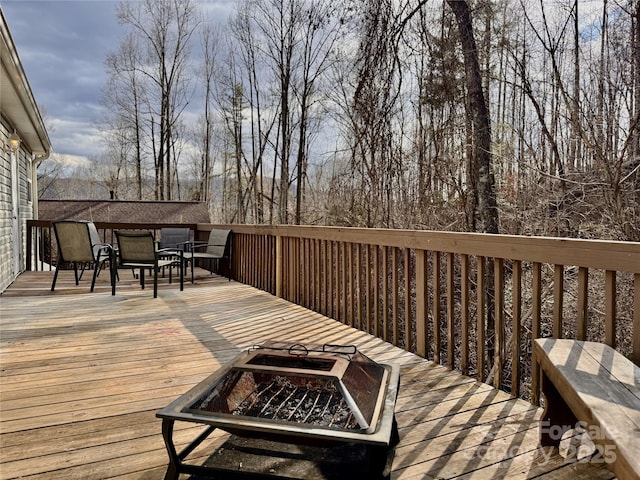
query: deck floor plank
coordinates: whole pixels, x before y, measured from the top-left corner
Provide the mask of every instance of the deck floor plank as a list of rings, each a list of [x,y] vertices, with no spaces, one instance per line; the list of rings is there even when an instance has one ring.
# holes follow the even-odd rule
[[[31,272],[21,275],[0,297],[0,480],[18,479],[139,480],[163,478],[168,461],[156,412],[245,349],[270,339],[304,343],[329,343],[352,344],[373,360],[401,365],[401,382],[396,408],[400,437],[393,465],[392,478],[529,478],[562,479],[585,478],[612,479],[603,465],[579,464],[567,465],[557,451],[546,452],[538,447],[538,408],[446,368],[429,362],[372,336],[261,291],[199,271],[195,286],[187,282],[183,291],[161,278],[158,298],[153,300],[151,289],[142,290],[128,272],[121,272],[116,297],[111,296],[107,280],[100,276],[96,292],[90,293],[86,278],[76,287],[71,272],[61,273],[55,292],[50,292],[51,272]],[[192,462],[203,464],[229,436],[216,431],[194,455]],[[175,429],[178,448],[196,436],[201,427],[178,422]]]

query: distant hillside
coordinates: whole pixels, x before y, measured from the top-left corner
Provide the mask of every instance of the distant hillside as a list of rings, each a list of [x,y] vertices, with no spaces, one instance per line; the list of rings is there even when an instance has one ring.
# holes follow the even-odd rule
[[[39,198],[46,200],[57,200],[62,199],[69,200],[80,199],[105,200],[110,198],[109,189],[101,182],[90,180],[75,178],[56,178],[58,179],[47,180],[46,185],[42,185],[43,181],[39,183]]]
[[[39,198],[45,200],[107,200],[111,199],[110,188],[101,181],[76,178],[62,178],[48,179],[43,180],[39,180],[38,186],[39,190]],[[133,191],[133,185],[121,186],[119,190],[116,194],[116,198],[120,200],[137,200],[136,195]],[[185,181],[181,182],[182,191],[181,200],[188,201],[195,200],[189,192],[192,191],[190,182]],[[146,187],[145,199],[149,200],[153,200],[153,182],[147,180]],[[221,182],[217,181],[219,185],[214,185],[214,188],[221,188]]]

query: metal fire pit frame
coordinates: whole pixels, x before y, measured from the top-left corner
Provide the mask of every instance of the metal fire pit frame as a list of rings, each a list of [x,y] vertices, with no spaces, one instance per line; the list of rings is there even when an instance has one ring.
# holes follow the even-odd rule
[[[325,427],[302,424],[296,424],[296,428],[292,428],[291,422],[277,422],[256,418],[244,418],[228,415],[204,415],[190,409],[191,405],[209,391],[240,361],[251,354],[251,350],[242,353],[157,413],[157,417],[162,419],[162,433],[170,460],[165,479],[178,479],[180,472],[195,475],[205,475],[215,473],[215,468],[186,464],[182,461],[217,428],[230,433],[250,437],[262,437],[292,443],[305,439],[325,445],[345,443],[354,443],[366,445],[376,451],[388,449],[398,438],[394,412],[399,385],[399,369],[397,365],[375,363],[385,369],[385,381],[381,388],[380,411],[377,415],[377,424],[365,430],[334,430]],[[200,435],[179,453],[173,441],[173,430],[175,421],[181,421],[209,425]]]

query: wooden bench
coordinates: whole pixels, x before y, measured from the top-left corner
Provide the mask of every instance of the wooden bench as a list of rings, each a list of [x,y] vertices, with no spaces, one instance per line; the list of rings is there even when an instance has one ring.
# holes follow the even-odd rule
[[[534,343],[534,360],[540,374],[542,392],[546,400],[546,407],[541,420],[541,446],[558,446],[563,434],[579,424],[587,430],[600,453],[590,461],[600,460],[607,463],[619,479],[640,479],[640,369],[621,354],[605,344],[563,339],[536,339]]]

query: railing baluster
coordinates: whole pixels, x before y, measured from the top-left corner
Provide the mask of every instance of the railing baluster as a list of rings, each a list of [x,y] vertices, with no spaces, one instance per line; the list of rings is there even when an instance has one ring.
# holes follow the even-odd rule
[[[362,311],[363,294],[362,287],[362,248],[360,242],[356,246],[357,253],[356,256],[356,264],[357,286],[357,326],[361,331],[363,326]]]
[[[384,246],[382,248],[382,261],[383,265],[382,270],[382,305],[383,339],[388,342],[389,336],[389,287],[388,289],[389,282],[388,251],[388,247]]]
[[[513,262],[513,275],[512,279],[513,283],[512,290],[513,314],[512,331],[512,355],[511,394],[515,396],[519,396],[520,390],[521,364],[520,360],[521,348],[521,318],[522,314],[521,310],[522,288],[522,269],[521,262],[517,260]]]
[[[373,280],[374,284],[373,303],[373,335],[379,338],[379,324],[380,318],[379,314],[380,304],[380,283],[379,260],[379,247],[375,244],[373,247]]]
[[[425,250],[416,250],[416,270],[415,274],[416,282],[416,353],[423,358],[427,357],[428,338],[427,337],[427,310],[428,306],[427,297],[427,256]]]
[[[314,239],[314,258],[315,268],[314,279],[315,277],[314,286],[314,302],[315,306],[314,311],[321,312],[322,299],[321,278],[321,240],[317,239]]]
[[[447,263],[446,291],[447,295],[447,345],[447,364],[450,369],[454,369],[455,341],[455,290],[454,279],[455,273],[454,254],[450,252],[446,253]]]
[[[504,260],[500,258],[494,258],[494,312],[495,331],[494,370],[494,387],[501,388],[503,383],[503,368],[505,353],[505,346],[504,305]]]
[[[541,317],[542,291],[542,281],[541,264],[535,261],[532,265],[532,340],[540,337]],[[536,405],[540,405],[540,373],[538,368],[532,368],[531,399],[532,404]],[[535,365],[535,359],[532,359],[532,364]]]
[[[584,267],[580,267],[578,273],[577,311],[577,327],[576,338],[579,340],[586,340],[587,336],[588,305],[588,269]]]
[[[326,240],[322,240],[322,279],[323,277],[322,286],[322,314],[329,316],[329,300],[328,277],[329,273],[328,246],[329,242]]]
[[[275,276],[275,289],[277,297],[282,297],[283,293],[282,285],[283,267],[282,253],[283,245],[283,236],[276,236],[275,255],[275,262],[276,267]]]
[[[331,317],[339,321],[340,315],[339,307],[340,293],[340,286],[339,282],[340,278],[340,274],[339,241],[332,241],[331,244],[332,259],[331,263],[332,275],[332,312]]]
[[[563,337],[563,310],[564,288],[564,269],[563,265],[555,265],[554,270],[554,297],[553,320],[553,337],[558,339]]]
[[[477,256],[477,275],[476,273],[477,288],[476,295],[477,293],[477,319],[476,331],[477,341],[477,369],[476,376],[478,381],[482,382],[484,379],[485,361],[486,349],[485,345],[486,339],[486,327],[485,323],[486,309],[485,282],[485,276],[486,272],[485,263],[485,258],[482,256]]]
[[[616,271],[607,270],[605,273],[605,343],[613,348],[616,347]]]
[[[367,244],[365,247],[365,286],[366,290],[365,301],[365,310],[366,332],[371,333],[372,300],[371,271],[371,245]]]
[[[408,247],[404,249],[404,278],[405,282],[404,289],[405,317],[404,325],[405,335],[405,351],[411,351],[413,341],[411,324],[412,326],[411,283],[412,278],[411,259],[411,251]]]
[[[355,296],[354,279],[354,247],[352,242],[349,242],[348,247],[348,268],[349,298],[350,296],[348,311],[349,326],[354,326],[355,305],[354,294]]]
[[[396,247],[391,247],[392,263],[392,284],[391,288],[392,302],[392,344],[398,346],[399,344],[399,336],[398,303],[398,271],[397,258],[398,252]]]
[[[311,239],[303,238],[302,241],[302,260],[303,264],[302,281],[304,306],[307,308],[311,308],[311,273],[313,270],[311,267]]]
[[[633,294],[634,298],[633,317],[633,337],[632,344],[633,346],[632,357],[635,364],[640,366],[640,273],[634,275],[634,289]]]
[[[433,254],[433,283],[432,287],[433,297],[432,305],[433,307],[432,314],[433,318],[434,358],[434,363],[440,363],[441,341],[441,333],[440,326],[441,314],[440,310],[441,306],[440,293],[440,287],[441,283],[440,276],[440,267],[441,263],[440,258],[440,252],[435,251]]]
[[[340,254],[340,241],[334,241],[332,249],[333,255],[333,259],[332,266],[334,274],[334,280],[333,287],[334,291],[333,298],[333,313],[332,317],[340,322],[340,287],[341,289],[340,280],[340,267],[341,263]]]
[[[468,255],[464,254],[460,256],[461,282],[461,371],[465,376],[468,372],[469,364],[469,259]]]
[[[341,265],[342,273],[342,277],[341,281],[342,287],[342,321],[344,324],[348,324],[348,288],[349,280],[347,277],[348,273],[348,262],[349,258],[348,253],[348,249],[347,245],[343,242],[341,242],[341,255],[342,261]]]

